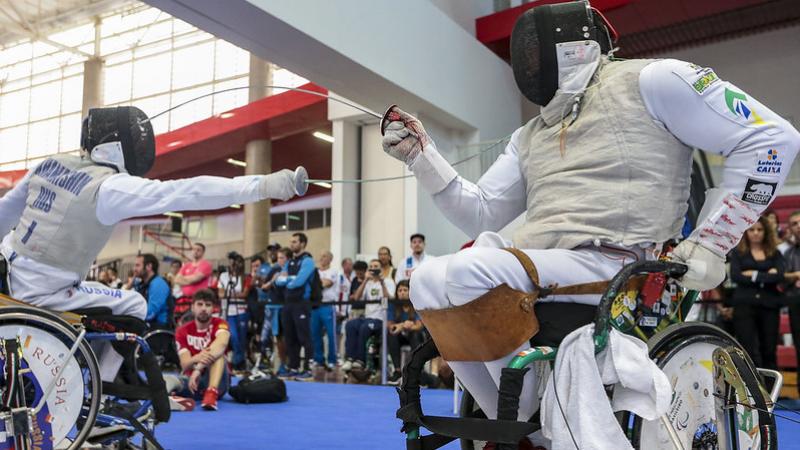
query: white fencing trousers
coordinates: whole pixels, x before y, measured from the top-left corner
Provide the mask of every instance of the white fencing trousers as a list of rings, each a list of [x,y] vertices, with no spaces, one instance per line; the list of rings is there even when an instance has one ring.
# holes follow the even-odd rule
[[[500,248],[484,247],[472,247],[451,255],[427,259],[413,272],[410,283],[410,298],[416,310],[441,309],[463,305],[476,299],[491,289],[505,283],[515,289],[529,292],[534,288],[523,267],[514,255]],[[536,266],[542,287],[557,283],[563,286],[575,284],[609,280],[625,265],[644,257],[644,251],[613,250],[602,247],[587,247],[574,250],[553,249],[543,250],[524,250]],[[447,361],[458,378],[471,394],[489,418],[496,418],[498,393],[501,371],[518,352],[529,347],[526,343],[520,348],[500,359],[488,362]],[[527,421],[538,408],[535,373],[532,369],[526,375],[520,401],[519,420]],[[575,296],[551,296],[538,301],[592,304],[599,303],[600,295],[579,295]],[[480,236],[476,244],[486,240]]]
[[[60,277],[59,271],[53,271],[50,267],[20,256],[12,262],[10,269],[10,292],[12,297],[31,305],[55,311],[66,311],[94,307],[108,307],[114,315],[128,315],[144,320],[147,312],[147,302],[137,291],[112,289],[98,282],[82,282],[77,287],[73,285],[74,281]],[[101,380],[113,382],[124,359],[107,343],[103,344],[99,357]]]

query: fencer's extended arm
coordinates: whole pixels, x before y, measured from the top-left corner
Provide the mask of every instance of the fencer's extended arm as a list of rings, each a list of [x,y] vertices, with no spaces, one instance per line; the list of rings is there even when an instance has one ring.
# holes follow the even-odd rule
[[[33,170],[30,170],[17,185],[0,198],[0,239],[10,232],[17,225],[26,205],[26,201],[28,194],[28,182]]]
[[[282,174],[283,171],[266,176],[254,175],[227,178],[210,176],[201,176],[184,179],[163,181],[147,179],[123,174],[113,175],[103,182],[99,190],[98,197],[97,218],[104,224],[111,225],[128,218],[160,214],[171,211],[206,210],[224,208],[233,204],[250,203],[269,198],[277,198],[269,190],[271,186],[264,182],[266,177]],[[287,185],[294,186],[293,181]]]
[[[681,61],[670,59],[655,62],[647,66],[640,74],[640,90],[648,110],[655,120],[685,144],[726,157],[720,189],[709,193],[701,215],[701,221],[689,239],[699,243],[722,257],[736,244],[744,232],[775,197],[789,173],[790,168],[800,148],[800,133],[785,120],[733,84],[720,79],[711,69],[703,68]]]
[[[477,183],[473,183],[457,175],[455,171],[433,147],[426,147],[410,167],[420,183],[432,196],[434,202],[447,219],[472,238],[484,231],[498,231],[526,210],[526,184],[521,172],[517,154],[519,130],[517,130],[503,152]]]

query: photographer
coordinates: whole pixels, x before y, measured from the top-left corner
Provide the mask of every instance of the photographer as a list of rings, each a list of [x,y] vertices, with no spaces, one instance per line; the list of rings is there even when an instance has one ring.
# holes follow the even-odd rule
[[[345,352],[346,361],[342,368],[345,372],[355,367],[363,367],[366,356],[366,343],[370,336],[380,334],[385,310],[379,303],[368,303],[365,308],[365,316],[349,320],[345,326],[346,340],[346,347]],[[394,280],[382,276],[381,263],[378,259],[374,259],[369,262],[368,275],[366,281],[359,286],[355,294],[355,301],[377,300],[390,299],[395,289]]]
[[[245,370],[245,354],[247,341],[246,336],[249,317],[246,300],[248,290],[244,278],[244,258],[236,252],[230,252],[228,256],[229,264],[227,271],[220,274],[218,288],[219,296],[222,301],[222,310],[223,318],[230,324],[231,340],[231,347],[233,352],[232,365],[234,370]]]

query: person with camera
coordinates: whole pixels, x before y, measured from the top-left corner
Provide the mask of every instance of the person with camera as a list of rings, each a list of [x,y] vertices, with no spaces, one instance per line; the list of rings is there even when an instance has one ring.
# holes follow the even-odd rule
[[[345,327],[346,338],[345,343],[346,347],[345,352],[346,362],[341,368],[345,371],[363,367],[366,357],[366,344],[370,336],[380,335],[385,310],[380,303],[366,303],[364,318],[360,317],[349,320]],[[374,259],[369,262],[367,279],[359,286],[355,294],[355,301],[370,301],[390,299],[391,293],[395,291],[395,284],[392,278],[383,276],[381,268],[381,260]]]
[[[246,300],[248,290],[245,282],[244,271],[244,258],[236,252],[230,252],[228,256],[229,264],[227,271],[220,274],[218,287],[219,297],[223,301],[222,310],[223,316],[230,326],[231,340],[231,345],[233,356],[231,363],[234,370],[246,370],[245,354],[247,341],[247,329],[249,317]]]

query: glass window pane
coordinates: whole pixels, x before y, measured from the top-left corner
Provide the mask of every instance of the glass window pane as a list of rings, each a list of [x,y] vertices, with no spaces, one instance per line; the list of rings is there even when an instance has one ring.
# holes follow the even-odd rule
[[[169,108],[170,104],[170,94],[164,94],[158,96],[150,97],[133,101],[133,105],[137,106],[149,116],[153,116]],[[168,131],[168,120],[169,114],[166,114],[151,121],[155,134],[160,134]]]
[[[13,162],[25,159],[27,151],[28,124],[20,126],[0,130],[0,146],[3,150],[0,153],[0,162]]]
[[[58,147],[59,135],[59,119],[56,118],[32,123],[29,127],[28,146],[28,152],[27,157],[32,158],[46,156],[57,153],[59,149]]]
[[[104,68],[104,100],[106,104],[116,103],[124,101],[129,101],[131,97],[131,64],[128,63]]]
[[[60,81],[33,87],[31,90],[31,103],[30,120],[34,121],[59,115],[60,109],[61,85]]]
[[[30,81],[31,79],[27,77],[21,79],[10,81],[6,81],[3,85],[2,92],[6,93],[19,90],[24,88],[28,88],[31,84]]]
[[[53,55],[47,55],[39,57],[34,59],[33,62],[32,73],[37,74],[42,73],[47,71],[60,69],[60,67],[69,59],[63,57],[63,54],[57,53]]]
[[[213,42],[206,43],[174,51],[174,60],[172,88],[177,89],[209,82],[213,80]]]
[[[57,69],[55,70],[50,70],[42,73],[38,73],[34,75],[31,79],[31,85],[38,85],[46,83],[52,81],[61,79],[62,75],[62,69]]]
[[[16,64],[22,61],[30,60],[32,56],[32,46],[30,42],[26,42],[21,44],[8,47],[0,52],[0,65],[4,66]]]
[[[304,230],[304,211],[297,211],[293,212],[287,213],[288,223],[288,230],[293,231],[299,231]]]
[[[248,103],[249,89],[238,89],[225,92],[212,96],[213,102],[213,114],[217,115],[221,113],[244,105]],[[220,92],[229,89],[243,87],[248,87],[248,77],[243,77],[214,84],[214,92]]]
[[[80,113],[63,116],[60,120],[60,129],[59,152],[65,152],[75,150],[80,148],[80,136],[82,119]]]
[[[138,38],[138,45],[140,46],[170,38],[172,35],[172,24],[170,20],[163,20],[165,16],[162,16],[159,22],[151,24],[145,29],[143,29]]]
[[[29,100],[29,96],[30,92],[27,88],[22,90],[0,95],[0,128],[28,122]],[[5,147],[1,147],[5,152]]]
[[[64,79],[62,86],[62,100],[61,110],[62,114],[81,111],[83,98],[82,92],[83,86],[83,78],[82,75]]]
[[[7,76],[7,80],[14,80],[22,78],[28,78],[31,74],[31,62],[28,60],[19,62],[11,66],[7,66],[4,69],[4,76]]]
[[[70,46],[77,46],[84,43],[93,42],[94,38],[94,23],[89,23],[84,25],[68,29],[48,36],[51,40]]]
[[[84,69],[84,64],[81,62],[77,63],[73,63],[63,68],[63,77],[67,77],[78,74],[82,76]]]
[[[307,229],[318,228],[322,228],[324,225],[324,209],[315,209],[313,210],[308,210],[306,213],[307,222],[306,227]]]
[[[124,34],[105,38],[101,39],[100,47],[101,55],[106,55],[130,49],[132,44],[132,36],[128,34]]]
[[[196,30],[195,27],[181,20],[173,18],[173,27],[175,35],[190,32]]]
[[[141,46],[135,49],[135,56],[138,58],[144,57],[157,54],[165,53],[171,50],[172,46],[171,41],[167,40],[158,43]]]
[[[227,78],[248,73],[249,71],[249,53],[223,40],[216,40],[215,65],[215,79]]]
[[[45,55],[57,52],[58,50],[57,48],[41,41],[33,41],[32,44],[32,56],[35,58]]]
[[[211,117],[212,113],[211,107],[212,97],[208,96],[194,101],[176,109],[171,112],[170,130],[173,130],[204,119]],[[211,93],[211,86],[207,85],[198,88],[181,91],[172,94],[172,105],[174,106],[203,94]]]
[[[286,222],[286,213],[274,213],[270,215],[271,231],[275,232],[278,231],[284,231],[287,229]]]
[[[26,168],[25,161],[19,161],[21,162],[17,162],[6,164],[0,164],[0,172],[25,169]]]
[[[170,82],[169,77],[164,75],[169,74],[171,61],[170,54],[164,54],[134,61],[133,88],[133,98],[138,98],[150,95],[169,91],[170,87]]]
[[[278,69],[273,71],[273,84],[277,86],[297,87],[307,83],[309,81],[285,69]],[[282,89],[275,89],[272,94],[277,94],[286,91]]]
[[[110,55],[104,56],[105,64],[106,69],[111,66],[131,61],[133,57],[133,50],[126,50]]]

